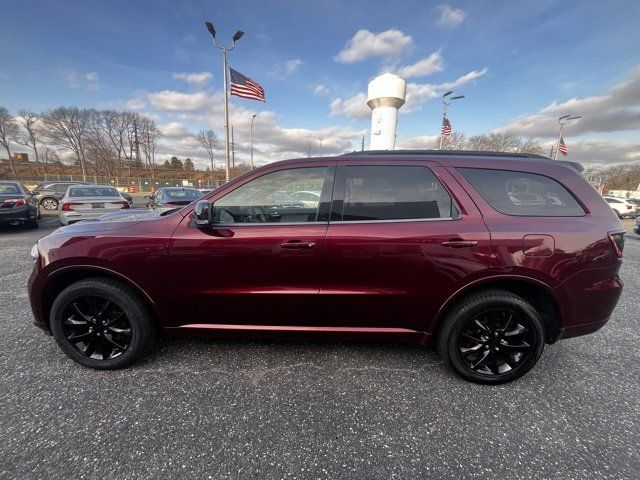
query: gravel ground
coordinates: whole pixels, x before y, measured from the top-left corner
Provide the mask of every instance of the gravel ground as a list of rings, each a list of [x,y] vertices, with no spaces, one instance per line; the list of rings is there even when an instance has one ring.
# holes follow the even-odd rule
[[[640,470],[640,396],[638,340],[640,236],[628,235],[622,276],[627,286],[611,322],[598,333],[548,346],[536,368],[518,382],[490,388],[467,383],[454,376],[431,350],[404,345],[310,342],[298,343],[187,339],[166,341],[141,363],[125,371],[99,372],[82,368],[66,358],[51,339],[32,326],[25,285],[32,263],[28,253],[35,240],[57,226],[54,218],[46,217],[40,231],[0,228],[0,478],[261,478],[343,478],[356,479],[419,478],[637,478]]]

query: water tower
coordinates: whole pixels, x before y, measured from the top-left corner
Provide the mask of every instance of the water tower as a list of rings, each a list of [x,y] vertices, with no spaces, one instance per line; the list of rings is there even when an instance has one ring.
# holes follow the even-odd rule
[[[368,86],[368,99],[367,104],[372,110],[372,116],[370,146],[370,150],[391,150],[395,149],[395,144],[398,110],[405,102],[406,90],[406,81],[398,76],[390,73],[386,73],[377,77],[370,82]]]

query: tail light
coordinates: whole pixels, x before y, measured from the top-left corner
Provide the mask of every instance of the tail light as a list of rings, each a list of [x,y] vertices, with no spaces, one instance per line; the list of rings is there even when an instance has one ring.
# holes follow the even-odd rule
[[[82,203],[79,203],[70,202],[66,203],[63,203],[61,209],[63,211],[71,211],[73,206],[80,205],[82,205]]]
[[[124,209],[128,209],[130,208],[130,204],[126,201],[122,201],[124,202],[110,202],[113,204],[118,205],[122,205],[123,210]]]
[[[616,232],[614,233],[609,233],[608,236],[612,246],[618,258],[622,258],[623,256],[624,242],[625,232]]]
[[[627,204],[626,206],[627,210],[629,210],[633,208],[633,206],[631,204]]]
[[[12,204],[12,206],[23,206],[27,204],[27,200],[24,198],[15,198],[11,199],[5,199],[2,203],[8,204]]]

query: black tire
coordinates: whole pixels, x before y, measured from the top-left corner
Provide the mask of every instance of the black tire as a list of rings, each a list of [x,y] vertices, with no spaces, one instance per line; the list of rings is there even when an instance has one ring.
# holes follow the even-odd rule
[[[79,281],[66,288],[58,295],[53,304],[50,315],[50,324],[53,335],[60,348],[74,361],[86,367],[97,369],[113,370],[129,366],[147,352],[154,342],[156,326],[146,306],[135,291],[118,281],[96,277]],[[91,305],[97,306],[95,310],[107,310],[106,305],[111,305],[103,318],[100,312],[96,315],[91,313]],[[78,339],[84,336],[88,341],[73,342],[70,338]],[[105,353],[109,347],[111,352]],[[68,329],[81,329],[72,331]]]
[[[541,355],[545,344],[545,333],[543,321],[534,307],[522,298],[504,290],[492,289],[469,295],[455,305],[444,320],[438,334],[436,345],[437,350],[448,366],[465,379],[482,384],[500,384],[512,381],[522,376],[534,367]]]
[[[40,204],[45,210],[52,211],[57,210],[59,204],[58,200],[52,197],[46,197],[41,200]]]

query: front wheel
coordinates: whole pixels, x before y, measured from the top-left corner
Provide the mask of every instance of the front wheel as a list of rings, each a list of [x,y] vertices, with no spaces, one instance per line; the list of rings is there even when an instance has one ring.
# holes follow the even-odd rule
[[[58,201],[54,198],[53,198],[47,197],[49,198],[44,198],[41,202],[42,207],[49,211],[57,210],[58,206]]]
[[[481,384],[499,384],[512,381],[522,376],[534,367],[541,355],[545,345],[545,334],[542,320],[535,308],[524,299],[504,290],[487,290],[469,296],[454,307],[444,321],[437,340],[437,348],[440,355],[450,367],[465,379]]]
[[[74,283],[62,291],[54,301],[50,315],[51,330],[56,341],[60,347],[71,359],[84,366],[97,369],[116,369],[128,366],[142,356],[151,346],[154,336],[154,324],[146,307],[135,292],[122,283],[112,280],[100,278],[90,278]]]

